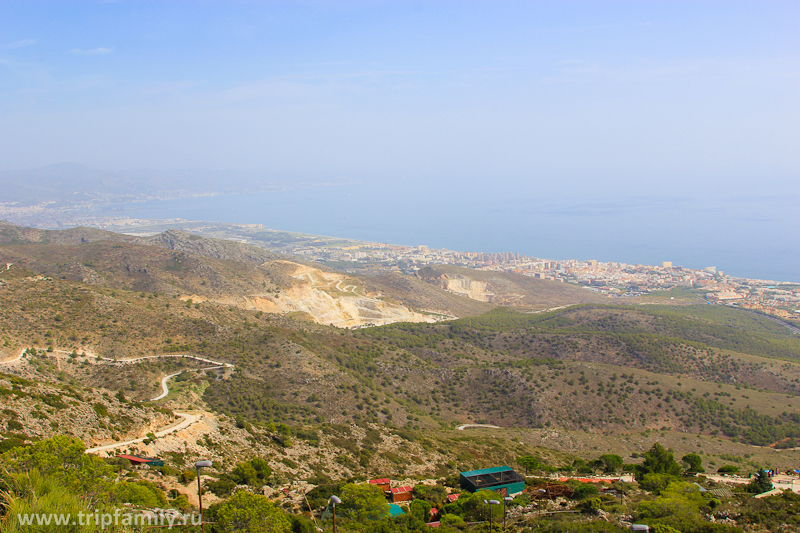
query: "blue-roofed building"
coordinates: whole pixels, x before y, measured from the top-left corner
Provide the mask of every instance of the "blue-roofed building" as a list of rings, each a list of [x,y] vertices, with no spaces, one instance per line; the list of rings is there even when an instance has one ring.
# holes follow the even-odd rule
[[[491,490],[497,492],[502,496],[508,496],[520,493],[525,489],[525,482],[524,478],[509,466],[502,466],[470,471],[460,473],[460,485],[463,489],[474,493],[480,490]]]

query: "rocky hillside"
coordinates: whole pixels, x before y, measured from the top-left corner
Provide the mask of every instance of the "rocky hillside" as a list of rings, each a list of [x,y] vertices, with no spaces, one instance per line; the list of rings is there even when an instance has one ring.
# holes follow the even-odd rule
[[[780,325],[741,312],[708,306],[679,308],[580,306],[535,315],[502,310],[443,324],[423,322],[437,319],[418,310],[420,324],[401,323],[354,332],[318,324],[332,307],[342,316],[354,300],[366,303],[351,315],[377,321],[400,307],[396,302],[371,297],[358,278],[279,259],[259,266],[149,246],[104,240],[77,245],[9,245],[0,247],[0,260],[12,265],[0,274],[2,352],[8,357],[28,346],[121,359],[162,354],[187,353],[233,364],[238,371],[207,383],[192,394],[210,410],[261,423],[375,423],[410,428],[433,428],[486,420],[497,425],[613,432],[661,428],[708,433],[718,431],[759,444],[773,444],[795,438],[796,423],[791,417],[800,378],[794,360],[800,355],[797,338]],[[100,386],[138,400],[153,398],[159,391],[159,377],[189,368],[176,367],[171,361],[150,360],[135,367],[114,368],[75,360],[61,367],[66,376],[84,386]]]
[[[130,241],[151,245],[200,256],[259,265],[279,258],[279,255],[257,247],[235,242],[201,237],[178,230],[169,230],[153,237],[133,239]]]
[[[400,277],[364,278],[270,256],[231,257],[250,252],[211,243],[207,247],[184,233],[163,237],[169,246],[148,245],[98,233],[44,233],[12,228],[16,233],[0,249],[0,357],[5,375],[0,388],[4,409],[0,429],[5,438],[38,438],[69,430],[90,445],[145,438],[155,424],[178,422],[179,413],[200,418],[173,436],[135,445],[146,452],[213,454],[228,461],[245,446],[276,454],[290,434],[305,442],[329,442],[333,454],[343,457],[328,474],[346,476],[358,471],[420,472],[444,464],[481,466],[475,454],[460,453],[455,425],[487,422],[517,434],[523,442],[574,451],[601,437],[615,437],[633,453],[655,432],[701,436],[711,449],[750,445],[791,448],[799,438],[800,341],[791,331],[772,321],[739,310],[705,305],[683,307],[579,305],[541,313],[521,312],[458,296],[419,279]],[[396,311],[399,321],[413,315],[418,320],[356,330],[337,328],[323,323],[345,316],[376,322]],[[438,321],[437,306],[459,301],[466,319]],[[303,468],[303,475],[315,472],[310,451],[289,459]],[[168,375],[170,394],[151,405]],[[414,471],[406,459],[414,455],[424,467]],[[188,353],[201,359],[165,357]],[[36,354],[15,358],[31,346]],[[203,360],[224,363],[213,370]],[[193,242],[197,253],[184,251]],[[550,284],[537,288],[546,295]]]
[[[509,272],[483,271],[447,265],[434,265],[419,270],[416,275],[425,282],[454,294],[467,297],[473,300],[506,306],[523,307],[538,310],[579,303],[610,303],[608,297],[579,287]]]
[[[415,279],[397,275],[369,278],[343,274],[290,257],[284,257],[256,247],[228,241],[200,237],[173,230],[148,238],[126,236],[88,228],[54,231],[23,228],[5,223],[0,228],[0,260],[38,275],[110,288],[161,294],[192,302],[213,302],[224,305],[294,316],[317,323],[345,327],[386,324],[399,321],[426,322],[477,314],[488,309],[429,286]]]

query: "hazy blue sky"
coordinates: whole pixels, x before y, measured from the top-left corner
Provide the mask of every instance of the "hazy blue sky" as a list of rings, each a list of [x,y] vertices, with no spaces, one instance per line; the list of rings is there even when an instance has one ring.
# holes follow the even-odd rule
[[[716,2],[409,2],[133,2],[47,2],[3,0],[0,9],[0,169],[24,169],[68,160],[105,169],[193,167],[263,171],[306,176],[322,173],[360,178],[433,179],[479,186],[492,180],[504,187],[613,194],[651,194],[670,187],[689,191],[747,193],[757,190],[797,192],[800,163],[800,7],[798,1]]]

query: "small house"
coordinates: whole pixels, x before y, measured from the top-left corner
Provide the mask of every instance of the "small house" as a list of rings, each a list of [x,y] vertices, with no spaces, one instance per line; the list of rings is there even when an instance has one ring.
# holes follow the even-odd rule
[[[117,455],[116,458],[127,459],[133,466],[164,467],[164,461],[160,459],[154,458],[143,457],[131,455]]]
[[[460,473],[460,485],[463,489],[474,493],[480,490],[492,490],[504,497],[521,493],[525,488],[525,480],[521,475],[508,466],[502,466],[470,471]]]
[[[389,489],[386,493],[392,503],[402,502],[405,501],[409,501],[413,499],[412,490],[413,492],[413,487],[409,486],[405,486],[403,487],[398,487]]]
[[[382,478],[380,479],[373,479],[368,481],[369,484],[374,485],[381,489],[381,490],[385,492],[390,490],[390,478]]]

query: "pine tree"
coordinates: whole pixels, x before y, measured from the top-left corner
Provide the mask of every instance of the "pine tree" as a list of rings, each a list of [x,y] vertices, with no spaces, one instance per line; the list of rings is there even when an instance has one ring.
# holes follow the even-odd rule
[[[756,474],[745,488],[746,491],[751,493],[758,494],[773,490],[773,485],[766,471],[759,467]]]

